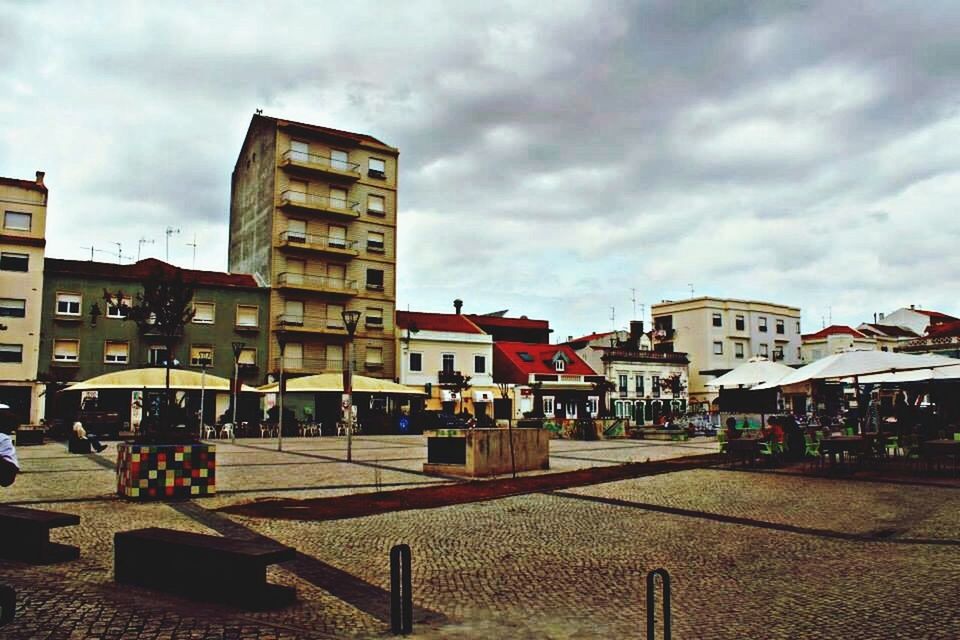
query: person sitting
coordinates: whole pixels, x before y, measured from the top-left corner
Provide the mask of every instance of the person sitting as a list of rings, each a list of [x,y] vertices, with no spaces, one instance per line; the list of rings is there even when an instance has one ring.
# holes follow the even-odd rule
[[[780,418],[777,416],[770,416],[767,421],[767,425],[762,431],[762,439],[768,442],[782,445],[785,439],[785,435],[780,423]]]
[[[739,439],[741,435],[741,431],[737,427],[737,419],[731,416],[727,418],[726,423],[726,436],[728,441],[731,440]]]
[[[99,453],[105,450],[107,447],[94,437],[88,435],[83,427],[81,422],[76,421],[73,426],[73,436],[79,440],[85,440],[89,441],[92,447]]]

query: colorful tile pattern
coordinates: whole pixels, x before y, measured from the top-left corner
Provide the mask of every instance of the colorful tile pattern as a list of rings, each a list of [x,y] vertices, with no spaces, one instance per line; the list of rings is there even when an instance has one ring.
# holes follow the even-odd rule
[[[138,500],[171,499],[210,496],[216,494],[215,473],[216,446],[211,444],[175,445],[151,445],[123,444],[118,446],[117,491],[120,496]]]

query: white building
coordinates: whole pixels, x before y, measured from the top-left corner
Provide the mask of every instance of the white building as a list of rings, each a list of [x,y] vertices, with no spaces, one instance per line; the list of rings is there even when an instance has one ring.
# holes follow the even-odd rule
[[[888,314],[879,314],[876,324],[882,325],[906,327],[922,337],[930,326],[956,321],[960,319],[940,312],[921,309],[912,305],[908,308],[900,308]]]

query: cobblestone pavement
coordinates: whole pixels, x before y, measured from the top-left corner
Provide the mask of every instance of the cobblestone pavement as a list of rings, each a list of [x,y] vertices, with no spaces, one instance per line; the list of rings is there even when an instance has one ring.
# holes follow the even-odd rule
[[[53,539],[81,546],[81,560],[42,568],[0,561],[0,581],[14,585],[22,596],[16,622],[0,631],[0,638],[288,638],[381,637],[387,635],[388,550],[403,541],[413,550],[413,586],[417,614],[416,638],[589,638],[642,637],[645,571],[662,566],[672,572],[674,638],[956,638],[960,622],[956,585],[960,583],[960,489],[716,469],[702,469],[464,505],[325,522],[260,520],[210,512],[213,507],[263,496],[317,496],[374,490],[374,470],[379,467],[384,485],[406,486],[447,481],[420,475],[424,444],[417,438],[370,438],[355,441],[355,464],[343,463],[343,441],[332,438],[285,441],[283,454],[269,449],[276,441],[245,441],[219,447],[218,498],[175,504],[131,504],[112,497],[113,476],[106,457],[65,455],[62,445],[21,448],[25,472],[0,498],[81,515],[81,526],[54,530]],[[151,525],[241,537],[265,536],[299,549],[298,560],[270,569],[270,580],[298,587],[299,603],[277,612],[249,613],[112,584],[112,536],[115,531]],[[553,442],[551,463],[555,470],[707,452],[713,443]]]

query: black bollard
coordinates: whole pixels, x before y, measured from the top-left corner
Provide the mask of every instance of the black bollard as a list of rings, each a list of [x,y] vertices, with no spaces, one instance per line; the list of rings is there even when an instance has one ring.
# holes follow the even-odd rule
[[[411,554],[410,547],[406,544],[400,544],[393,547],[390,552],[391,568],[391,628],[393,633],[406,635],[412,632],[412,591],[411,568]]]
[[[670,595],[670,576],[666,569],[660,568],[648,572],[646,579],[647,640],[654,640],[655,632],[655,579],[659,574],[663,587],[662,605],[663,613],[664,640],[671,640]]]
[[[3,626],[13,621],[15,615],[16,603],[16,593],[14,589],[5,585],[0,585],[0,626]]]

